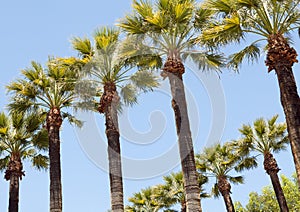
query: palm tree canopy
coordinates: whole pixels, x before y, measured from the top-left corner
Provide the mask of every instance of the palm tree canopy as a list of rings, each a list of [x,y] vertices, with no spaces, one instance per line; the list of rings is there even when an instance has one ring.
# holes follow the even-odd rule
[[[278,34],[284,36],[288,36],[290,32],[296,29],[299,29],[300,21],[299,1],[289,0],[281,1],[283,0],[206,0],[202,5],[203,10],[211,10],[210,14],[214,14],[208,24],[206,24],[203,34],[199,37],[199,41],[206,42],[212,45],[223,45],[244,40],[246,34],[254,34],[258,39],[239,52],[230,56],[229,68],[230,67],[237,69],[240,64],[244,59],[248,59],[251,61],[255,61],[259,56],[261,51],[258,42],[260,41],[267,40],[270,36]]]
[[[51,58],[47,64],[47,68],[43,68],[41,64],[33,61],[31,63],[31,67],[25,69],[21,71],[24,78],[18,79],[7,86],[8,91],[13,94],[12,102],[8,105],[10,110],[21,113],[28,110],[33,111],[39,108],[43,108],[46,110],[57,108],[61,109],[70,107],[75,99],[76,96],[74,88],[75,88],[76,73],[58,59]],[[62,111],[62,117],[66,118],[80,127],[82,123],[66,111]]]
[[[102,96],[102,89],[107,83],[112,83],[120,88],[120,92],[122,99],[125,104],[132,104],[137,102],[137,95],[139,91],[147,92],[158,86],[157,77],[152,72],[148,72],[142,69],[136,70],[138,71],[133,70],[133,66],[130,66],[124,57],[121,53],[121,50],[125,44],[120,39],[120,31],[116,28],[103,27],[96,30],[93,37],[93,42],[87,38],[74,37],[72,41],[73,48],[78,51],[80,58],[79,60],[83,61],[84,65],[80,70],[80,75],[82,79],[77,84],[76,88],[85,101],[91,101],[93,105],[98,102],[93,98]]]
[[[238,171],[238,167],[241,166],[242,158],[235,154],[232,147],[229,142],[224,144],[225,145],[217,144],[211,147],[205,148],[201,154],[196,154],[196,161],[197,169],[206,176],[216,178],[216,181],[221,178],[225,178],[234,184],[243,183],[245,179],[241,176],[230,176],[230,172],[234,170]],[[217,197],[220,195],[217,186],[217,182],[212,189],[212,194]],[[253,167],[253,164],[242,164],[248,169]]]
[[[194,25],[195,21],[196,1],[192,0],[158,0],[154,2],[145,0],[133,0],[133,12],[125,17],[118,25],[130,35],[126,39],[127,49],[128,51],[124,53],[130,58],[135,57],[139,58],[145,55],[152,54],[156,60],[150,61],[158,66],[160,64],[163,57],[186,60],[189,56],[202,70],[212,69],[217,70],[222,65],[223,61],[222,55],[213,52],[209,52],[205,49],[201,51],[197,49],[194,41],[201,26],[200,24]],[[203,13],[198,19],[204,20],[209,14]]]
[[[4,112],[0,113],[0,153],[1,157],[0,162],[0,170],[3,170],[7,168],[10,159],[12,155],[16,155],[22,159],[29,159],[32,163],[32,165],[38,169],[48,169],[48,157],[43,154],[48,148],[48,135],[46,129],[41,128],[41,123],[44,122],[45,118],[40,112],[37,113],[23,114],[12,113],[8,117]]]
[[[281,150],[285,150],[289,142],[287,132],[286,133],[287,128],[286,123],[276,123],[277,119],[278,119],[278,115],[276,115],[271,118],[267,120],[260,118],[254,121],[253,125],[248,124],[242,126],[239,130],[242,136],[243,137],[234,143],[237,147],[238,154],[243,155],[249,155],[251,151],[255,151],[262,154],[275,152],[275,153]]]
[[[156,212],[160,209],[164,207],[164,203],[162,202],[157,201],[157,200],[155,197],[155,188],[153,187],[149,187],[145,189],[142,189],[139,193],[134,193],[133,196],[128,199],[131,204],[132,202],[132,206],[127,206],[125,209],[125,211],[130,212],[136,212],[140,211],[151,212]]]

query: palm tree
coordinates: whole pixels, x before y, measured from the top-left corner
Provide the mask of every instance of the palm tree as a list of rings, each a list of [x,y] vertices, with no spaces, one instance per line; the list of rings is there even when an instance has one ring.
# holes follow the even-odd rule
[[[197,175],[194,157],[194,153],[189,121],[183,80],[183,76],[185,69],[183,61],[189,57],[195,61],[202,69],[217,68],[221,63],[221,56],[205,51],[199,51],[194,48],[194,40],[196,36],[196,30],[194,30],[194,17],[196,1],[192,0],[158,0],[154,2],[141,0],[133,0],[133,7],[134,10],[132,14],[126,16],[118,25],[128,33],[127,43],[132,46],[127,53],[128,57],[139,65],[143,64],[145,59],[149,59],[148,56],[152,54],[154,59],[149,61],[159,64],[164,60],[163,70],[161,74],[163,78],[168,78],[170,83],[172,98],[172,107],[174,111],[181,163],[183,174],[187,204],[187,210],[196,212],[201,211],[200,196],[200,189],[197,180]],[[203,13],[203,16],[208,15]]]
[[[234,146],[236,146],[238,155],[243,155],[248,156],[253,151],[263,155],[264,159],[264,168],[266,172],[270,177],[281,211],[288,211],[286,200],[282,189],[278,175],[279,170],[280,170],[274,157],[273,156],[272,152],[278,152],[285,149],[288,142],[288,137],[286,133],[286,124],[284,123],[277,124],[276,122],[279,115],[277,115],[268,120],[260,118],[254,121],[253,126],[249,125],[244,125],[238,130],[242,133],[242,138],[234,143]]]
[[[186,212],[186,202],[185,197],[183,180],[183,176],[182,172],[178,172],[176,173],[172,173],[169,175],[163,177],[164,179],[164,184],[158,185],[155,189],[155,199],[159,199],[159,202],[164,202],[165,209],[166,208],[170,208],[176,204],[180,204],[181,206],[181,210],[182,212]],[[208,178],[205,176],[199,173],[198,178],[199,186],[201,189],[203,185],[208,182]],[[209,196],[202,188],[200,194],[201,198],[205,198],[209,197]]]
[[[258,42],[266,41],[267,45],[266,66],[268,66],[268,72],[275,70],[278,80],[280,92],[281,103],[285,113],[290,142],[299,184],[300,184],[300,102],[292,67],[297,60],[297,54],[295,49],[289,45],[289,35],[294,29],[299,29],[300,23],[299,0],[288,0],[284,1],[278,0],[206,0],[203,6],[203,10],[209,10],[216,15],[212,18],[207,30],[206,29],[200,39],[210,44],[220,45],[224,45],[232,42],[249,41],[249,39],[244,39],[247,34],[252,34],[254,38],[259,38],[251,43],[239,52],[230,56],[229,66],[237,69],[244,59],[247,58],[253,61],[257,59],[260,53]]]
[[[198,170],[208,177],[213,177],[217,180],[212,189],[212,193],[215,197],[219,197],[220,193],[222,195],[228,212],[232,212],[235,211],[234,208],[230,193],[231,193],[231,186],[230,182],[236,184],[245,182],[242,176],[238,176],[232,177],[229,173],[234,170],[239,171],[245,168],[249,169],[257,165],[249,161],[248,159],[246,164],[245,161],[247,160],[241,161],[242,158],[235,154],[229,142],[224,144],[225,145],[217,144],[211,147],[205,148],[201,154],[196,155],[196,161]]]
[[[119,39],[120,30],[112,28],[104,27],[97,30],[94,36],[94,41],[95,45],[93,48],[91,40],[84,38],[74,38],[72,42],[74,49],[76,49],[83,60],[87,60],[85,66],[81,68],[81,72],[82,76],[87,76],[87,79],[77,83],[83,85],[93,84],[96,88],[103,88],[103,92],[89,92],[81,90],[84,97],[84,101],[81,106],[86,106],[86,102],[93,99],[91,109],[105,116],[106,133],[108,144],[109,173],[110,177],[111,201],[111,208],[113,212],[118,211],[124,211],[123,194],[123,186],[121,160],[120,140],[120,136],[118,120],[118,111],[120,107],[121,99],[124,104],[130,105],[137,102],[137,95],[139,91],[147,91],[151,90],[158,85],[156,78],[152,73],[142,70],[140,70],[130,76],[128,72],[132,68],[126,65],[124,59],[120,56],[119,49],[122,44]],[[100,97],[100,101],[95,100],[95,97]],[[120,92],[122,99],[119,97]],[[95,104],[96,108],[92,109]],[[77,87],[82,88],[82,86]]]
[[[0,152],[1,156],[0,161],[0,170],[5,170],[5,179],[10,182],[9,197],[9,203],[8,212],[17,212],[19,207],[19,182],[25,174],[23,170],[23,160],[28,159],[33,163],[31,164],[39,170],[48,168],[48,157],[44,156],[42,153],[48,149],[48,140],[47,131],[41,127],[41,122],[44,121],[42,115],[38,113],[25,114],[18,114],[14,113],[9,116],[2,112],[0,115]]]
[[[132,203],[132,206],[127,206],[125,210],[127,212],[157,212],[161,209],[165,207],[165,203],[163,202],[159,202],[159,201],[156,197],[155,199],[156,193],[156,188],[154,187],[147,187],[149,188],[143,189],[140,192],[136,193],[133,194],[133,197],[130,197],[128,201]]]
[[[67,112],[63,111],[63,109],[71,106],[75,96],[73,80],[75,76],[74,72],[69,69],[55,59],[50,59],[47,65],[47,69],[45,69],[38,63],[32,61],[31,66],[32,67],[22,70],[23,79],[18,79],[6,87],[13,95],[13,102],[9,106],[10,110],[17,112],[30,111],[34,111],[38,108],[42,108],[47,111],[45,127],[48,133],[49,141],[50,178],[50,212],[62,212],[62,195],[61,174],[60,151],[60,129],[64,118],[68,118],[70,122],[74,122],[76,124],[80,125],[82,124]]]

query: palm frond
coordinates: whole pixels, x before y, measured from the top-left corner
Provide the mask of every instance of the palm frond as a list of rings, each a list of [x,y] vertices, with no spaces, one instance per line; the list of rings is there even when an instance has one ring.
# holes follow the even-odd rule
[[[39,154],[33,157],[32,158],[31,162],[32,162],[33,167],[37,168],[39,170],[44,170],[48,169],[49,163],[49,158],[46,156]]]
[[[238,176],[234,177],[228,176],[229,181],[233,183],[234,184],[243,184],[244,183],[244,179],[243,176]]]
[[[151,91],[155,88],[159,86],[158,79],[158,77],[151,72],[145,70],[142,70],[138,71],[130,77],[130,79],[136,87],[140,89],[144,92]]]
[[[9,155],[5,156],[5,157],[0,159],[0,171],[4,171],[7,167],[10,159],[10,156]]]
[[[258,45],[256,44],[252,44],[248,46],[244,48],[244,49],[237,53],[235,53],[229,56],[229,61],[227,65],[228,67],[234,69],[232,70],[238,71],[239,66],[241,65],[245,58],[246,59],[252,63],[258,60],[260,56],[260,49]]]
[[[93,54],[92,46],[90,40],[87,38],[74,37],[71,41],[72,45],[73,48],[78,51],[81,56],[85,58],[87,57],[91,57]]]
[[[76,126],[81,128],[83,126],[83,122],[80,120],[79,120],[74,116],[69,113],[65,112],[63,112],[62,115],[63,118],[67,118],[70,124],[74,124]]]
[[[198,68],[201,70],[211,70],[220,71],[220,69],[223,65],[224,66],[225,59],[223,55],[219,54],[210,53],[204,52],[187,52],[182,54],[182,59],[185,60],[189,57],[193,60],[192,61],[198,64]]]
[[[211,193],[215,198],[218,198],[221,194],[218,188],[218,186],[216,182],[212,188]]]
[[[40,130],[32,137],[31,143],[32,141],[33,146],[40,150],[44,150],[44,151],[48,150],[49,143],[48,138],[48,131],[44,128]]]
[[[235,170],[238,172],[244,171],[245,169],[249,169],[256,168],[258,165],[256,157],[245,157],[247,158],[243,158],[240,163],[236,166],[235,165]]]
[[[136,87],[131,84],[128,84],[126,85],[121,88],[121,92],[120,93],[125,104],[128,105],[132,105],[137,103],[137,91]]]

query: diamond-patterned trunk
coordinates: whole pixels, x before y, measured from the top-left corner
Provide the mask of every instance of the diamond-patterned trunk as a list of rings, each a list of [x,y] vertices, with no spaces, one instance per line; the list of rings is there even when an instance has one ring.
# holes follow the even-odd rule
[[[19,182],[25,174],[23,170],[23,167],[20,156],[19,154],[12,153],[7,169],[6,169],[4,178],[8,181],[10,182],[9,195],[9,201],[8,212],[18,212],[19,200]]]
[[[123,193],[122,166],[121,163],[121,154],[119,136],[120,138],[118,123],[118,115],[119,97],[114,83],[106,83],[104,87],[104,92],[101,98],[99,107],[98,109],[100,113],[104,113],[106,122],[106,134],[108,142],[108,148],[109,170],[110,183],[111,197],[111,206],[112,212],[124,212]]]
[[[269,66],[269,72],[274,69],[277,75],[278,83],[279,83],[281,103],[283,107],[286,119],[288,133],[290,142],[297,175],[298,183],[300,186],[300,101],[297,89],[295,80],[292,69],[293,64],[297,62],[297,54],[294,48],[290,47],[286,40],[282,35],[278,34],[274,34],[269,37],[268,42],[268,50],[266,62],[266,65]]]
[[[232,201],[230,194],[231,192],[231,186],[229,182],[227,180],[225,176],[220,176],[219,178],[218,176],[218,181],[217,185],[218,189],[222,195],[225,203],[226,208],[228,212],[233,212],[235,211],[233,202]]]
[[[60,150],[60,128],[62,124],[62,120],[61,113],[59,108],[53,107],[55,108],[51,108],[47,115],[46,124],[49,140],[49,149],[50,171],[50,212],[62,212],[62,190],[61,173]]]
[[[186,207],[187,211],[196,212],[202,211],[200,201],[200,190],[198,182],[194,156],[193,144],[192,139],[188,115],[187,106],[182,76],[185,71],[184,65],[179,58],[173,58],[169,57],[164,65],[162,75],[164,77],[168,77],[171,89],[172,99],[172,107],[174,111],[175,117],[176,127],[178,139],[179,150],[183,175],[185,196],[186,202]]]
[[[271,180],[276,196],[281,212],[285,212],[289,211],[285,197],[279,180],[278,173],[280,169],[279,168],[275,159],[271,153],[268,152],[264,154],[264,168],[269,176],[270,176]]]

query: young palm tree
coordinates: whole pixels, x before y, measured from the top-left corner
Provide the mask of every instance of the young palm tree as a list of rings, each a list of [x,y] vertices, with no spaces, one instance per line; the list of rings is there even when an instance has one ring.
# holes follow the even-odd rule
[[[237,149],[237,155],[244,155],[248,156],[253,151],[263,155],[264,159],[264,168],[270,177],[276,196],[281,211],[288,211],[286,200],[282,189],[278,175],[279,170],[280,170],[274,157],[273,156],[272,152],[277,152],[285,149],[288,142],[288,137],[286,133],[286,124],[284,123],[277,124],[276,121],[279,115],[277,115],[268,120],[265,120],[261,118],[254,121],[253,126],[249,125],[244,125],[238,130],[242,133],[242,138],[234,143]]]
[[[154,187],[149,187],[145,189],[142,189],[140,192],[136,193],[133,194],[133,197],[129,198],[129,202],[132,203],[132,206],[126,206],[126,207],[125,211],[128,212],[141,212],[139,211],[148,212],[157,212],[165,207],[165,203],[163,202],[159,202],[157,198],[155,198],[156,194],[156,188]]]
[[[164,179],[164,184],[158,185],[155,189],[155,199],[159,199],[159,202],[164,202],[165,208],[170,208],[176,204],[180,204],[181,206],[181,212],[186,212],[186,202],[185,197],[183,180],[183,176],[182,172],[177,172],[179,173],[172,173],[169,175],[163,177]],[[203,185],[208,182],[208,178],[201,174],[199,174],[198,177],[199,187],[202,188],[202,184]],[[201,198],[205,198],[209,197],[209,195],[201,189],[201,193],[200,194]]]
[[[0,152],[1,156],[0,161],[0,170],[5,170],[5,179],[10,182],[8,212],[17,212],[19,207],[19,182],[25,174],[23,170],[23,160],[28,159],[33,163],[31,164],[39,170],[48,168],[48,157],[44,156],[42,153],[48,149],[48,138],[46,130],[41,127],[41,122],[44,121],[41,114],[32,113],[26,115],[19,113],[20,114],[12,113],[9,117],[2,112],[0,115]]]
[[[219,197],[220,193],[222,195],[228,212],[232,212],[235,211],[234,208],[230,193],[231,193],[231,186],[230,182],[237,184],[239,183],[243,183],[244,180],[242,176],[238,176],[234,177],[229,175],[230,172],[234,170],[238,171],[244,168],[248,169],[257,165],[254,163],[249,163],[249,160],[247,161],[248,163],[243,162],[240,157],[234,154],[232,147],[229,143],[225,143],[223,146],[219,144],[208,148],[205,148],[201,154],[196,155],[197,168],[208,177],[213,177],[217,180],[212,190],[212,194],[216,197]]]
[[[113,212],[124,211],[123,194],[123,186],[121,160],[120,140],[120,136],[118,120],[118,111],[120,107],[121,99],[126,105],[136,103],[138,91],[148,91],[158,85],[156,78],[149,72],[140,70],[130,76],[128,72],[132,68],[127,66],[125,62],[120,55],[119,51],[121,44],[119,38],[120,30],[104,27],[95,32],[94,39],[95,47],[92,46],[92,42],[88,39],[74,38],[72,43],[74,48],[78,51],[82,59],[86,61],[86,65],[81,68],[81,74],[88,76],[87,80],[77,83],[82,85],[94,84],[94,87],[103,88],[103,93],[100,94],[100,101],[97,102],[93,97],[99,97],[99,92],[86,92],[86,88],[82,93],[85,97],[85,101],[93,99],[92,104],[96,105],[96,111],[105,116],[106,133],[108,144],[109,173],[110,177],[111,201],[111,208]],[[119,97],[120,92],[122,99]],[[119,86],[120,90],[117,89]]]
[[[68,113],[63,111],[63,109],[71,106],[75,96],[73,79],[75,78],[74,72],[65,67],[56,60],[53,59],[48,62],[46,70],[39,64],[35,62],[31,62],[32,67],[22,70],[23,79],[19,79],[7,86],[7,89],[14,94],[13,101],[8,107],[13,111],[19,112],[28,111],[33,111],[37,108],[42,108],[47,111],[45,127],[48,133],[49,141],[50,178],[50,212],[62,212],[62,195],[61,174],[60,151],[60,129],[64,118],[68,118],[70,122],[80,125],[81,123]]]
[[[210,54],[206,51],[199,51],[195,48],[193,42],[196,36],[196,32],[194,29],[194,14],[196,5],[196,1],[192,0],[158,0],[154,2],[141,0],[140,1],[134,0],[133,5],[134,10],[132,14],[127,16],[118,25],[128,33],[128,44],[132,45],[126,55],[139,65],[143,64],[145,59],[149,59],[149,55],[153,55],[155,59],[149,61],[158,64],[164,61],[162,69],[162,77],[169,79],[172,97],[172,107],[174,111],[183,175],[187,205],[187,210],[196,212],[201,211],[200,198],[200,189],[197,180],[197,174],[195,165],[193,145],[189,121],[183,80],[183,76],[185,69],[183,61],[189,57],[195,61],[201,69],[217,68],[221,63],[221,56],[212,53]],[[203,16],[208,15],[203,12]]]
[[[215,15],[216,19],[212,19],[211,24],[208,25],[208,29],[204,33],[200,40],[206,40],[209,44],[224,45],[232,42],[249,41],[249,39],[244,39],[247,34],[251,34],[258,39],[251,43],[238,53],[231,55],[229,66],[237,69],[244,59],[247,58],[253,61],[259,57],[260,49],[257,42],[267,42],[267,55],[265,63],[268,68],[268,72],[275,70],[278,80],[280,90],[281,102],[285,113],[290,142],[299,183],[300,185],[300,102],[292,67],[297,60],[297,54],[294,48],[290,46],[289,39],[289,35],[294,29],[299,29],[300,21],[299,0],[288,0],[284,1],[278,0],[207,0],[203,5],[203,9],[212,11]]]

